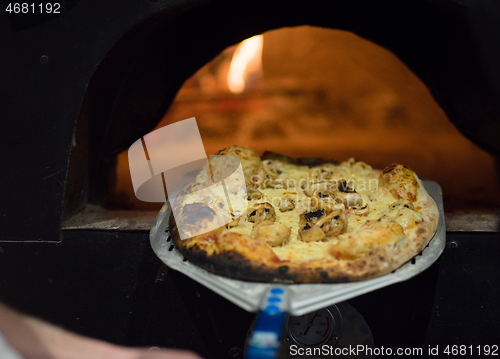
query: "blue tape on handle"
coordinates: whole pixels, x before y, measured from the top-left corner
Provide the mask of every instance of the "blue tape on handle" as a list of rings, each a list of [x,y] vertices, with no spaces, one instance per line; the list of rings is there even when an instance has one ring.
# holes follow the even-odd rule
[[[282,334],[287,314],[284,310],[284,303],[286,292],[283,288],[277,287],[269,290],[263,303],[264,307],[258,316],[252,333],[248,343],[245,359],[275,359],[278,357]]]

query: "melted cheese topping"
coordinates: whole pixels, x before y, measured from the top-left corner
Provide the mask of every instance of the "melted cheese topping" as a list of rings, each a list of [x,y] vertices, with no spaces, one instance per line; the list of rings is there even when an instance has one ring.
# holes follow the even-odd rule
[[[329,165],[333,171],[327,180],[332,183],[342,180],[354,183],[355,190],[369,207],[369,213],[363,216],[348,213],[348,226],[345,234],[335,237],[328,237],[321,241],[307,243],[301,240],[298,233],[300,228],[299,219],[301,214],[307,210],[309,198],[300,186],[310,181],[319,181],[317,167],[310,168],[305,166],[286,164],[280,169],[280,174],[274,182],[274,188],[258,189],[264,194],[263,198],[249,201],[249,208],[258,203],[268,202],[276,209],[276,222],[288,226],[291,230],[291,235],[288,242],[280,246],[272,247],[277,256],[282,260],[288,260],[296,262],[314,260],[329,257],[327,250],[333,245],[346,238],[351,234],[356,232],[369,220],[376,220],[385,215],[392,217],[405,231],[414,227],[416,222],[422,221],[422,215],[413,210],[406,208],[393,208],[389,207],[397,201],[389,192],[379,187],[378,178],[380,171],[374,170],[367,164],[350,159],[338,165]],[[236,227],[230,229],[231,232],[250,235],[254,226],[244,215]],[[279,206],[280,200],[286,195],[291,196],[295,201],[295,209],[281,213]],[[414,207],[418,208],[416,202]]]

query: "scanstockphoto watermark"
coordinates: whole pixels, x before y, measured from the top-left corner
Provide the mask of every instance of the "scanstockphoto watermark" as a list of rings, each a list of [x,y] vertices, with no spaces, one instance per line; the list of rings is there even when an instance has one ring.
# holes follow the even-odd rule
[[[244,213],[248,206],[247,195],[244,174],[240,160],[232,155],[207,156],[195,118],[190,118],[158,129],[137,140],[130,148],[128,152],[130,171],[135,194],[139,200],[147,202],[165,202],[168,198],[177,224],[183,208],[173,205],[177,202],[182,203],[216,203],[218,212],[215,221],[203,227],[198,227],[178,225],[179,235],[182,240],[214,230],[229,223]],[[204,211],[198,210],[196,206],[190,206],[193,211],[192,222],[196,222],[196,215],[202,221]],[[196,183],[196,190],[188,191],[183,191],[188,185]],[[203,171],[209,174],[201,182],[197,175]]]
[[[321,191],[324,192],[338,191],[346,193],[349,193],[357,191],[372,191],[378,189],[378,178],[374,178],[342,179],[338,180],[326,179],[319,179],[313,175],[315,168],[312,168],[305,176],[300,178],[301,179],[289,178],[285,179],[275,178],[265,174],[257,173],[252,175],[249,182],[252,188],[259,189],[271,188],[278,189],[294,189],[299,188],[307,192]]]
[[[249,183],[250,187],[248,191],[250,200],[261,200],[265,197],[266,201],[271,203],[275,207],[279,207],[284,195],[291,198],[297,203],[299,200],[303,202],[309,202],[304,204],[311,208],[316,206],[314,198],[319,198],[321,203],[325,205],[329,204],[333,208],[351,207],[364,208],[367,204],[367,200],[368,196],[363,196],[359,193],[372,193],[378,189],[378,178],[340,180],[326,179],[319,179],[313,175],[316,168],[312,168],[307,175],[299,179],[289,178],[284,179],[268,176],[264,176],[258,173],[253,175],[250,179]],[[263,191],[267,189],[279,190],[275,196],[271,196],[272,191]],[[266,192],[266,196],[261,192],[262,191]]]
[[[422,348],[395,348],[377,347],[373,348],[366,345],[360,345],[344,347],[336,347],[325,344],[319,347],[309,348],[300,347],[296,345],[291,345],[289,351],[289,355],[293,357],[297,356],[301,357],[308,356],[422,356],[424,352]]]

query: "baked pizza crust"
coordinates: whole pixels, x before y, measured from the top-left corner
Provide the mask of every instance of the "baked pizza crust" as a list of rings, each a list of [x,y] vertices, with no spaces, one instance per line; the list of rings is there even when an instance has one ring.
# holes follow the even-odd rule
[[[214,273],[236,279],[261,282],[300,283],[332,283],[358,281],[383,275],[395,270],[422,251],[434,235],[438,225],[439,213],[436,204],[426,191],[415,173],[405,166],[393,164],[382,171],[376,171],[367,166],[367,170],[377,176],[379,187],[376,192],[395,208],[367,217],[362,216],[357,220],[361,223],[355,231],[342,234],[316,242],[303,243],[292,239],[280,246],[272,247],[264,241],[259,241],[248,233],[238,233],[225,226],[194,237],[182,240],[179,235],[177,226],[197,226],[200,233],[218,217],[216,212],[208,203],[172,204],[184,210],[177,223],[172,215],[170,219],[170,233],[176,247],[187,260]],[[325,164],[339,165],[338,162],[315,159],[293,159],[289,157],[272,153],[265,153],[261,158],[252,150],[237,146],[221,151],[217,154],[230,154],[240,158],[249,187],[251,178],[259,169],[261,161],[271,160],[294,166],[307,166],[310,170]],[[323,248],[326,254],[301,260],[301,251],[308,246]],[[288,258],[284,258],[281,252],[287,246],[296,246],[297,250]],[[191,211],[196,211],[196,223],[190,223]],[[186,193],[196,190],[196,184],[185,188]],[[366,165],[361,162],[352,160],[352,166]],[[248,221],[248,217],[238,220]]]

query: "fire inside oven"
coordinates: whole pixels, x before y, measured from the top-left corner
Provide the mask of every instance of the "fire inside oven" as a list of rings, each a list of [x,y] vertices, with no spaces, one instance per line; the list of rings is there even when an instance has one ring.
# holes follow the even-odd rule
[[[295,157],[313,157],[343,161],[353,157],[381,169],[392,163],[405,163],[422,177],[435,180],[442,186],[446,210],[454,210],[496,208],[500,202],[500,197],[495,175],[495,164],[492,156],[462,135],[448,119],[427,88],[411,70],[391,52],[350,32],[306,26],[267,31],[226,49],[185,81],[168,110],[155,129],[192,117],[196,117],[207,155],[234,144],[247,146],[260,152],[271,151]],[[138,209],[159,209],[158,204],[147,204],[136,199],[131,182],[127,150],[117,156],[116,181],[109,204],[115,208]]]

